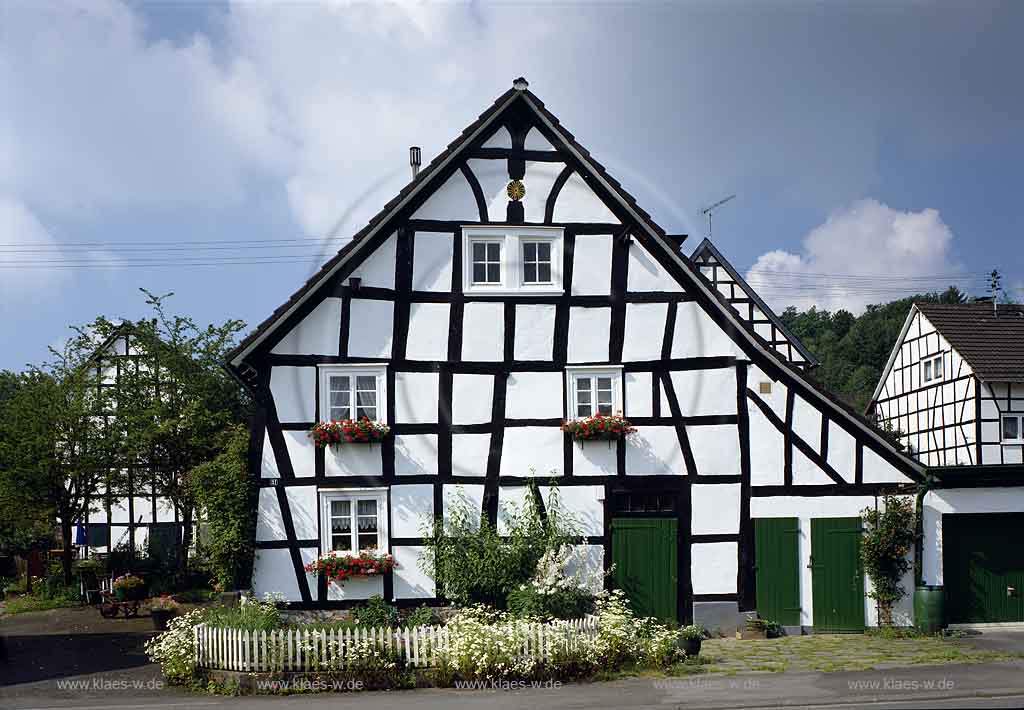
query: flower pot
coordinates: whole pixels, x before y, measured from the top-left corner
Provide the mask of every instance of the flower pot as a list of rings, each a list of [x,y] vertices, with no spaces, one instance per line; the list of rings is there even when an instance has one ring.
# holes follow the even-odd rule
[[[687,657],[695,657],[699,655],[701,649],[702,639],[700,638],[680,638],[677,643],[678,647],[683,650]]]
[[[150,613],[155,629],[161,631],[167,631],[169,622],[176,614],[175,610],[168,609],[152,609]]]

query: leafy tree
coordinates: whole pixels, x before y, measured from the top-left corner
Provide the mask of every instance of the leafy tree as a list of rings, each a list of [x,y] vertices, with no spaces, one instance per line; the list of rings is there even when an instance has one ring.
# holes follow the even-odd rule
[[[208,534],[203,549],[208,556],[216,582],[221,589],[237,589],[247,585],[251,575],[255,544],[255,499],[257,492],[248,474],[247,461],[249,434],[244,426],[232,425],[222,433],[221,453],[211,460],[197,466],[189,474],[188,485],[196,504],[207,520]]]
[[[125,441],[126,458],[150,466],[154,474],[157,493],[169,499],[180,511],[183,523],[183,534],[176,553],[176,567],[179,580],[183,582],[188,572],[188,551],[192,543],[192,530],[197,503],[194,490],[189,484],[189,474],[195,468],[218,457],[226,441],[222,433],[232,425],[245,421],[250,406],[244,392],[221,366],[245,323],[232,319],[221,325],[198,326],[190,317],[168,314],[164,301],[174,294],[156,295],[141,288],[156,318],[130,323],[133,340],[144,357],[136,361],[136,366],[122,368],[118,396],[118,417],[129,435]]]
[[[908,557],[916,539],[914,507],[911,499],[886,496],[880,509],[865,508],[861,513],[863,528],[860,555],[865,572],[870,576],[874,588],[867,594],[878,602],[879,612],[879,624],[883,626],[893,626],[892,608],[908,593],[901,584],[902,578],[911,568],[912,564]]]
[[[5,507],[20,511],[14,519],[14,526],[24,545],[39,535],[46,519],[57,520],[63,545],[62,567],[65,584],[71,584],[72,544],[72,525],[88,513],[89,500],[104,489],[118,490],[121,483],[116,462],[121,436],[116,423],[109,418],[110,403],[104,390],[98,386],[95,368],[88,367],[96,342],[97,334],[80,331],[59,350],[51,348],[52,361],[23,375],[1,406],[0,419],[0,459],[4,465],[2,489]]]

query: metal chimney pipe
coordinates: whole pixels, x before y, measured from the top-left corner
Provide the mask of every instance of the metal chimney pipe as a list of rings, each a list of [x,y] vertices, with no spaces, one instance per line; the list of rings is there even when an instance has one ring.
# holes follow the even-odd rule
[[[421,164],[421,150],[419,146],[413,146],[409,148],[409,161],[413,178],[417,177]]]

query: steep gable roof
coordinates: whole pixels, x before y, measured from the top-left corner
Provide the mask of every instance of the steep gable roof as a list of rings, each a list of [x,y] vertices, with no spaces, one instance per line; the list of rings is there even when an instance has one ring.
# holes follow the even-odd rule
[[[555,138],[556,147],[565,151],[581,170],[584,180],[595,190],[606,195],[667,257],[677,277],[705,304],[708,314],[750,350],[759,354],[758,363],[770,376],[782,375],[806,396],[837,413],[850,425],[862,431],[879,446],[879,451],[908,475],[919,476],[924,472],[921,465],[896,450],[858,415],[798,372],[793,365],[756,335],[752,327],[720,298],[707,281],[699,276],[693,263],[679,251],[679,239],[668,235],[636,201],[576,139],[527,87],[527,82],[520,78],[469,126],[392,200],[341,250],[237,347],[229,356],[227,366],[238,377],[246,356],[255,350],[264,339],[334,275],[349,259],[354,257],[422,191],[510,108],[517,104],[532,112]]]
[[[1024,382],[1024,305],[999,304],[995,312],[992,303],[977,303],[955,304],[915,303],[917,308],[958,352],[982,380],[1000,382]]]
[[[774,330],[772,340],[766,343],[781,351],[788,345],[797,351],[798,355],[787,357],[792,362],[815,368],[820,363],[793,333],[792,334],[775,312],[767,305],[709,239],[705,238],[689,257],[701,271],[712,270],[716,267],[724,269],[733,283],[741,290],[742,296],[737,297],[734,293],[727,295],[719,290],[717,281],[712,278],[712,284],[723,299],[736,310],[740,318],[752,324],[756,334],[756,310],[759,310]],[[778,338],[775,334],[783,336]]]

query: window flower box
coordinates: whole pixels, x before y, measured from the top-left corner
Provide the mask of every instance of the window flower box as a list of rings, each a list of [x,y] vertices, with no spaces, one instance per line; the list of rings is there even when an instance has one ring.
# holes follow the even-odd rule
[[[576,442],[594,441],[616,441],[632,434],[637,431],[626,418],[619,414],[609,415],[595,414],[591,416],[574,419],[564,422],[561,426],[561,430],[570,434]]]
[[[357,420],[346,419],[317,423],[310,432],[310,437],[317,448],[333,447],[345,444],[370,444],[380,442],[389,433],[390,429],[385,423],[364,418]]]
[[[371,577],[386,574],[395,568],[396,564],[391,554],[376,554],[370,551],[361,551],[358,555],[348,554],[341,554],[333,551],[325,555],[321,556],[313,562],[305,566],[305,571],[325,576],[329,581],[342,582],[351,578]]]

